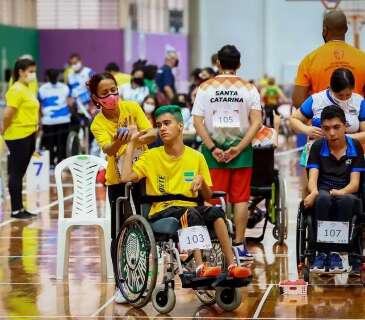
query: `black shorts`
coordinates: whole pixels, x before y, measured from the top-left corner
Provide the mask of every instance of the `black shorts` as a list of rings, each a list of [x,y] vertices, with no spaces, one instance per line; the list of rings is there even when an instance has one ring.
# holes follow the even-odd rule
[[[206,206],[188,207],[182,207],[174,206],[168,208],[153,215],[149,220],[151,223],[163,218],[173,217],[179,220],[180,227],[182,227],[182,217],[186,211],[187,213],[188,226],[205,225],[209,228],[213,226],[214,221],[219,218],[225,218],[225,214],[221,207],[214,206],[210,207]]]

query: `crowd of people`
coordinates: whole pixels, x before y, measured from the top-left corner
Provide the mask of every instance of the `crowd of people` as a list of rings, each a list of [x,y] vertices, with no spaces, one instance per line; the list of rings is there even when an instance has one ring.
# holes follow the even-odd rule
[[[149,195],[178,194],[193,199],[200,193],[207,203],[199,208],[193,200],[173,200],[153,204],[148,217],[152,221],[165,217],[174,217],[191,225],[206,224],[215,230],[227,262],[229,274],[233,277],[247,277],[252,273],[248,267],[240,266],[240,262],[254,259],[246,247],[245,239],[253,162],[252,142],[264,124],[278,131],[280,123],[279,104],[291,102],[272,77],[266,76],[255,85],[254,81],[247,81],[236,75],[241,63],[241,53],[234,45],[224,45],[212,58],[212,67],[193,69],[188,93],[179,93],[176,88],[174,70],[180,64],[176,51],[167,51],[164,64],[160,68],[140,60],[134,63],[130,74],[122,73],[115,62],[108,63],[103,73],[97,73],[83,64],[81,56],[73,53],[62,76],[56,69],[47,70],[45,83],[37,89],[35,61],[23,57],[16,62],[11,85],[7,93],[2,132],[9,150],[9,190],[11,198],[11,216],[15,218],[33,218],[32,214],[25,209],[22,203],[22,179],[35,147],[36,133],[40,122],[43,133],[43,144],[50,152],[51,165],[55,165],[65,158],[65,137],[71,129],[79,124],[80,115],[88,118],[93,139],[107,159],[108,164],[105,177],[112,214],[112,249],[116,238],[116,199],[124,194],[124,183],[146,179],[146,190]],[[341,210],[337,219],[348,220],[356,210],[354,196],[358,189],[360,172],[365,171],[363,153],[360,143],[365,143],[365,103],[363,99],[365,82],[365,54],[345,42],[347,27],[346,16],[340,11],[331,11],[324,16],[323,35],[325,44],[304,58],[299,67],[293,95],[293,103],[297,108],[291,116],[291,125],[296,132],[306,134],[309,140],[303,152],[301,163],[309,170],[309,181],[303,182],[303,200],[306,208],[315,207],[316,220],[331,219],[330,211],[333,203]],[[224,212],[211,198],[212,191],[224,191],[233,207],[235,234],[231,248],[224,220]],[[333,271],[343,271],[341,257],[335,252],[318,252],[311,270],[324,272],[326,267]],[[203,277],[221,273],[220,267],[207,267],[197,250],[194,254],[197,265],[197,275]],[[358,271],[358,261],[351,261],[354,273]],[[123,298],[120,293],[116,300],[122,302]],[[233,250],[240,261],[234,261]]]

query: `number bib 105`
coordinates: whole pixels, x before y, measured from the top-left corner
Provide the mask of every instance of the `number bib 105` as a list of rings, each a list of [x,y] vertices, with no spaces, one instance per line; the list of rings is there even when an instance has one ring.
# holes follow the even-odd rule
[[[192,250],[199,249],[207,250],[212,248],[212,246],[208,230],[206,226],[194,226],[185,228],[178,230],[179,241],[180,249],[183,251],[188,251]]]
[[[317,238],[317,242],[327,243],[331,243],[348,244],[349,240],[349,222],[331,221],[318,221]]]
[[[213,111],[213,127],[218,128],[240,128],[240,125],[239,110],[234,110],[227,108],[220,108]]]

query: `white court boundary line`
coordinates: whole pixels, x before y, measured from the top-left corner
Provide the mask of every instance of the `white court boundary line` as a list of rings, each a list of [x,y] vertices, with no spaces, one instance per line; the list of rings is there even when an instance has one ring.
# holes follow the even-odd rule
[[[263,307],[267,299],[267,298],[271,291],[274,286],[273,284],[270,284],[268,288],[266,290],[258,305],[254,314],[252,318],[253,319],[258,319],[259,314],[260,314]]]
[[[91,313],[90,317],[99,317],[98,314],[111,304],[114,300],[115,298],[114,294],[109,300],[92,314]]]

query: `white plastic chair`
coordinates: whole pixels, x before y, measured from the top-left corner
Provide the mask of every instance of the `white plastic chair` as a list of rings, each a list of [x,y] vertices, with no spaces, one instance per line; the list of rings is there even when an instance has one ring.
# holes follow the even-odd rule
[[[107,162],[103,159],[89,155],[76,155],[68,158],[59,163],[55,169],[55,176],[57,189],[59,210],[58,223],[57,254],[57,279],[63,279],[68,272],[69,254],[70,232],[72,226],[89,225],[94,225],[98,226],[102,229],[101,244],[100,248],[102,272],[105,277],[105,270],[108,278],[113,278],[113,267],[110,253],[111,237],[111,218],[109,202],[107,192],[105,202],[105,213],[102,217],[98,216],[96,200],[96,177],[100,167],[106,168]],[[71,218],[65,218],[64,211],[64,198],[62,180],[62,171],[67,168],[70,170],[73,180],[74,192]]]

